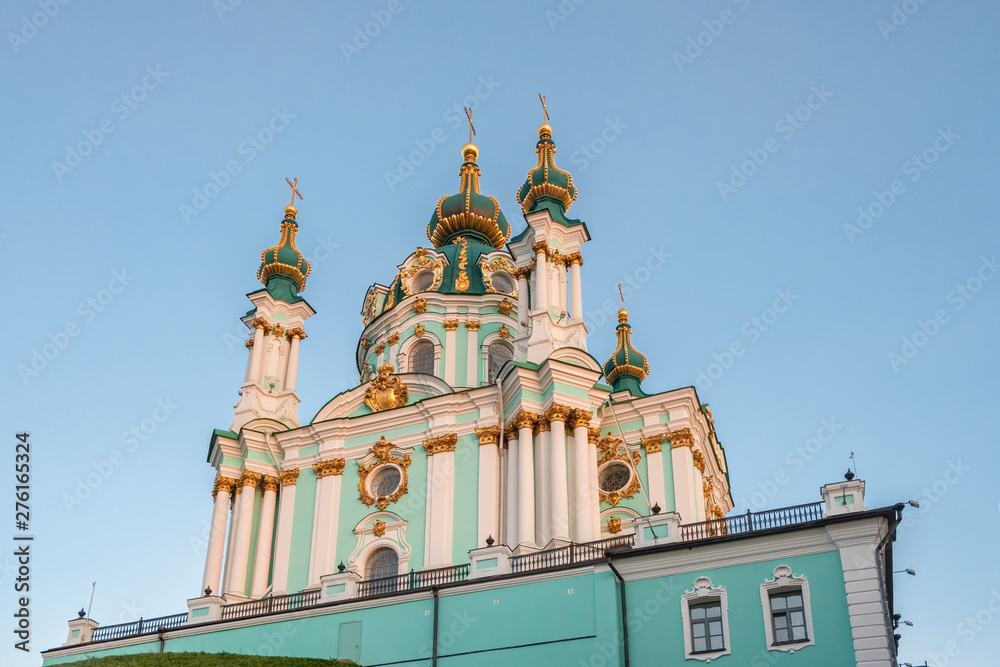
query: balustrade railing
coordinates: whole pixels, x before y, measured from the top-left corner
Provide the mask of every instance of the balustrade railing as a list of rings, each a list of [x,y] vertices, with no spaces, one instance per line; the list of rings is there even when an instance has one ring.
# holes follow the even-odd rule
[[[320,601],[320,590],[277,596],[273,596],[236,604],[222,606],[222,619],[227,620],[272,613],[299,609],[315,605]]]
[[[770,510],[755,513],[750,511],[744,514],[680,526],[682,542],[736,534],[741,534],[821,520],[825,503],[817,502],[808,504]]]
[[[455,566],[421,571],[411,571],[406,574],[362,581],[358,583],[358,598],[377,596],[429,588],[435,586],[463,581],[467,580],[470,569],[469,563]]]
[[[116,639],[158,632],[161,629],[170,629],[179,627],[186,622],[188,614],[184,613],[148,619],[142,618],[136,621],[113,625],[96,627],[90,640],[96,642]]]

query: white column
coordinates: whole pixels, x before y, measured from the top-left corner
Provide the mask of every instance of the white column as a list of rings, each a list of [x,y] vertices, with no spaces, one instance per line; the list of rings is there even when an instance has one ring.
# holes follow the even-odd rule
[[[703,476],[700,470],[696,467],[693,468],[693,489],[695,493],[695,499],[696,517],[695,521],[703,521],[708,519],[707,512],[707,508],[704,501],[703,483]]]
[[[661,508],[666,508],[665,485],[662,454],[661,450],[664,438],[660,435],[649,438],[643,438],[642,442],[645,448],[647,464],[647,482],[649,498],[652,505],[658,504]]]
[[[272,538],[274,531],[275,506],[277,497],[278,479],[272,476],[266,476],[263,482],[264,493],[259,517],[258,532],[251,591],[251,597],[256,598],[262,597],[267,590],[267,583],[268,573],[270,569]]]
[[[507,442],[506,467],[506,502],[505,506],[506,514],[505,537],[505,544],[512,549],[516,547],[519,535],[518,528],[518,509],[519,491],[518,487],[519,465],[518,457],[519,447],[519,441],[512,426],[508,426],[508,431],[516,435]]]
[[[601,539],[600,506],[598,488],[597,443],[601,428],[594,429],[588,429],[587,462],[588,475],[590,480],[588,491],[590,500],[591,536],[592,541]]]
[[[252,528],[253,508],[255,499],[257,476],[244,473],[240,480],[242,491],[239,496],[240,504],[238,522],[235,535],[234,554],[232,566],[232,575],[229,580],[229,587],[226,593],[242,597],[246,596],[245,588],[247,573]]]
[[[465,386],[470,387],[479,387],[479,369],[482,362],[480,352],[478,331],[480,324],[467,321],[466,324],[468,340],[467,343],[467,377]]]
[[[571,482],[571,497],[570,501],[572,510],[570,532],[571,539],[576,542],[585,542],[592,541],[592,526],[591,515],[599,509],[591,504],[591,485],[588,464],[588,455],[590,448],[588,441],[588,422],[574,414],[573,421],[574,431],[571,452],[572,469]]]
[[[549,284],[548,267],[545,246],[539,246],[536,256],[534,273],[536,297],[535,302],[535,310],[540,310],[547,311],[548,307],[548,288]]]
[[[571,312],[571,319],[575,321],[582,321],[583,317],[580,267],[582,263],[582,259],[575,257],[571,260],[571,266],[570,270],[571,276],[571,297],[572,301]]]
[[[226,593],[229,589],[229,584],[231,577],[235,551],[235,541],[236,529],[239,522],[239,515],[241,492],[241,488],[237,479],[232,490],[230,499],[231,507],[231,517],[226,548],[224,571],[221,588],[217,593]]]
[[[272,594],[277,595],[287,594],[287,579],[290,557],[290,547],[294,509],[296,486],[299,469],[295,469],[280,472],[281,481],[280,504],[275,541],[274,558],[274,565],[272,573]]]
[[[518,448],[518,517],[517,521],[518,533],[518,546],[535,546],[535,500],[534,467],[532,422],[531,415],[525,417],[517,418],[519,433]]]
[[[205,589],[210,589],[217,596],[220,592],[220,578],[222,570],[226,525],[228,520],[231,491],[232,487],[236,480],[220,476],[216,478],[214,493],[214,505],[210,529],[204,574],[199,596],[204,595]]]
[[[305,335],[296,333],[291,337],[289,356],[288,355],[285,389],[291,391],[295,391],[297,379],[297,372],[299,357],[299,351],[300,337]]]
[[[544,416],[539,415],[533,431],[536,454],[534,458],[534,478],[535,482],[534,503],[536,520],[535,535],[535,543],[540,547],[546,545],[551,537],[551,522],[552,516],[549,503],[550,499],[551,473],[551,463],[550,459],[552,453],[550,424]]]
[[[264,341],[265,333],[263,328],[264,324],[261,322],[255,326],[254,333],[254,342],[251,351],[250,374],[249,380],[255,384],[259,382],[264,350]]]
[[[454,434],[429,439],[423,443],[428,455],[427,502],[427,520],[425,556],[425,568],[433,568],[452,565],[453,512],[454,508],[454,452],[457,438]]]
[[[547,413],[551,423],[551,431],[549,447],[550,451],[550,477],[548,510],[551,517],[549,539],[570,540],[570,525],[568,495],[568,478],[566,450],[565,421],[569,414],[569,409],[562,406],[553,405]]]
[[[323,479],[327,481],[327,490],[325,494],[329,508],[326,514],[326,523],[324,531],[326,538],[325,547],[320,560],[322,567],[319,576],[335,573],[337,564],[337,542],[340,511],[339,502],[343,478],[343,463],[336,471]]]
[[[314,511],[313,542],[310,557],[308,587],[319,586],[322,575],[335,572],[336,564],[336,543],[339,515],[339,500],[344,459],[331,459],[315,463],[313,468],[317,476],[316,495]]]
[[[477,428],[476,433],[479,439],[478,456],[478,522],[476,548],[486,547],[486,539],[491,536],[498,544],[501,538],[499,530],[500,490],[500,465],[499,426],[485,428]]]
[[[322,463],[316,463],[313,467],[317,474],[313,520],[312,537],[307,588],[319,587],[320,579],[325,561],[321,563],[326,546],[325,528],[329,523],[327,515],[330,503],[325,499],[328,485],[324,480],[328,477],[321,474],[321,469],[317,469]]]
[[[559,288],[559,297],[560,301],[559,305],[559,309],[563,311],[567,311],[567,317],[569,309],[567,298],[567,279],[565,263],[561,263],[558,265],[553,267],[556,272]]]
[[[453,387],[456,386],[456,340],[457,336],[456,331],[458,320],[445,320],[445,330],[446,328],[444,349],[445,359],[445,372],[444,379],[447,384]]]
[[[529,290],[529,272],[526,268],[518,269],[517,275],[518,279],[518,292],[517,307],[518,331],[520,336],[522,323],[528,323],[528,315],[530,308],[530,301],[532,297]]]
[[[697,521],[696,493],[701,491],[694,488],[694,467],[691,447],[680,446],[671,449],[671,453],[673,472],[673,481],[675,500],[675,510],[681,517],[682,523],[693,523]]]
[[[549,289],[548,293],[550,306],[558,310],[560,306],[558,302],[559,298],[559,285],[557,271],[557,266],[555,262],[550,260],[547,266],[547,274],[549,277]],[[553,259],[558,256],[553,253],[552,256]]]

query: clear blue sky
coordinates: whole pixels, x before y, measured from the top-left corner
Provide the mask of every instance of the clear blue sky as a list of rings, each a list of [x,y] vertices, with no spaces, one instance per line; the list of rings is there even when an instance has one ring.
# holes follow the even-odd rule
[[[276,242],[288,175],[300,178],[300,246],[314,262],[305,296],[317,311],[303,345],[299,381],[302,419],[358,380],[353,358],[365,288],[392,279],[396,265],[421,243],[435,201],[458,185],[461,106],[474,100],[483,190],[497,197],[516,231],[524,227],[513,196],[533,162],[540,92],[547,94],[560,166],[571,170],[580,193],[570,213],[587,221],[594,240],[585,247],[584,292],[592,353],[602,361],[613,348],[613,325],[600,309],[626,275],[639,286],[628,299],[636,346],[650,356],[649,392],[697,384],[726,447],[737,510],[813,502],[822,484],[841,479],[853,450],[872,507],[919,499],[896,549],[896,566],[917,569],[917,578],[897,574],[896,609],[917,625],[902,629],[903,660],[918,663],[954,642],[952,664],[989,664],[1000,649],[1000,618],[978,631],[962,624],[1000,591],[996,424],[1000,285],[997,188],[998,6],[987,2],[909,4],[893,18],[893,1],[768,5],[754,0],[676,3],[462,2],[375,2],[224,5],[210,0],[162,4],[69,2],[47,19],[33,0],[10,0],[2,11],[3,146],[0,230],[9,318],[3,341],[2,431],[13,466],[13,433],[30,429],[33,443],[33,651],[57,645],[97,579],[93,616],[103,623],[181,612],[200,584],[213,472],[204,460],[211,428],[228,427],[245,366],[242,325],[261,250]],[[144,441],[123,444],[122,434],[153,416],[159,400],[177,407]],[[82,479],[100,469],[113,471],[79,505],[65,506]],[[52,340],[65,343],[35,376],[20,372]],[[14,611],[9,570],[0,570],[0,609]],[[4,664],[38,664],[12,649],[9,635],[1,650]],[[654,251],[671,255],[657,271],[641,269]],[[384,24],[366,42],[356,35],[379,16]],[[399,162],[429,144],[411,172]],[[231,161],[238,173],[206,188]],[[5,473],[0,491],[9,507],[12,475]]]

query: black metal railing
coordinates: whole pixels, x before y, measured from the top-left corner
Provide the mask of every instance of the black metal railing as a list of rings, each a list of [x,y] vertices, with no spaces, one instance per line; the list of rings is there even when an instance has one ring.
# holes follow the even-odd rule
[[[151,633],[155,633],[162,629],[170,629],[179,627],[187,621],[187,612],[178,614],[148,619],[141,618],[137,621],[107,626],[101,626],[95,629],[91,638],[93,642],[117,639]]]
[[[429,588],[445,584],[466,581],[470,570],[470,564],[465,564],[456,566],[420,571],[411,571],[406,574],[362,581],[358,583],[358,598],[370,597]]]
[[[691,541],[729,535],[754,532],[820,520],[822,517],[824,502],[813,503],[759,512],[755,513],[750,511],[744,514],[681,526],[681,541]]]
[[[634,544],[634,535],[622,535],[594,542],[584,543],[572,543],[565,547],[530,553],[512,557],[510,561],[512,573],[518,573],[597,561],[605,557],[606,551],[624,550],[631,549]]]
[[[305,592],[264,598],[222,607],[222,619],[227,620],[272,613],[299,609],[316,605],[320,600],[320,590],[314,590]]]

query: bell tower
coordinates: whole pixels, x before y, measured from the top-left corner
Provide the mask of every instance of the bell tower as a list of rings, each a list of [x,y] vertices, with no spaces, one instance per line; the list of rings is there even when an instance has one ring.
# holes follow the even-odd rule
[[[278,244],[262,253],[257,275],[264,287],[247,295],[254,307],[241,319],[252,333],[246,343],[248,357],[245,375],[231,429],[236,432],[253,419],[272,419],[291,429],[299,426],[296,387],[300,343],[306,336],[302,325],[316,312],[298,294],[303,290],[311,268],[294,244],[297,231],[295,197],[303,198],[298,191],[297,180],[288,182],[292,189],[292,203],[285,208]]]

